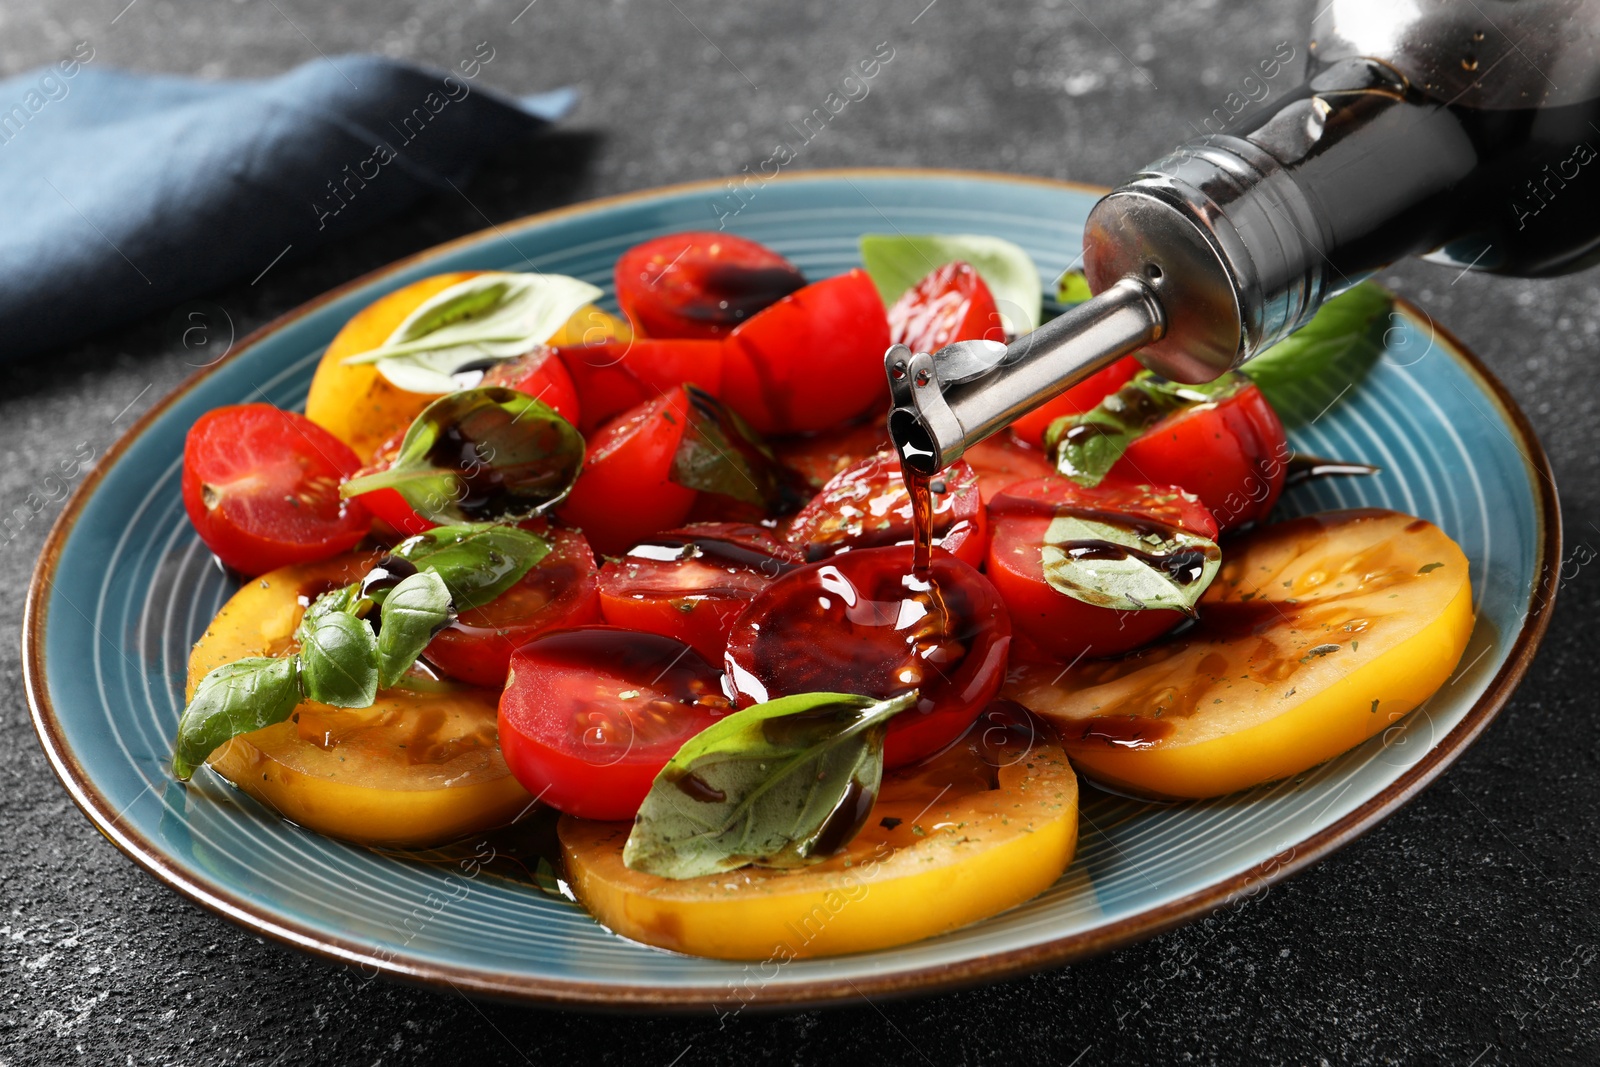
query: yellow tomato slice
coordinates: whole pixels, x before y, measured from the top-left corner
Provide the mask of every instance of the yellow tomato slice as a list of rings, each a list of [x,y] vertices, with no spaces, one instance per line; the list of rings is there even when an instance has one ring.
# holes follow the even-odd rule
[[[1088,777],[1124,791],[1160,797],[1191,798],[1221,795],[1301,773],[1381,732],[1430,697],[1450,676],[1466,646],[1474,622],[1467,560],[1453,541],[1428,521],[1385,510],[1352,510],[1305,517],[1272,525],[1226,547],[1222,570],[1200,601],[1200,625],[1180,638],[1113,661],[1082,663],[1062,673],[1058,665],[1014,666],[1004,694],[1054,722],[1074,763]]]
[[[455,272],[428,277],[380,298],[350,319],[329,345],[316,370],[307,397],[306,416],[352,447],[364,463],[370,460],[382,444],[405,430],[426,405],[442,394],[409,393],[389,383],[372,364],[346,365],[342,360],[382,345],[411,312],[430,297],[480,272]],[[554,346],[632,338],[628,324],[590,304],[576,312],[548,343]]]
[[[1077,840],[1077,783],[1063,752],[1055,745],[1036,742],[1027,754],[996,770],[970,744],[958,744],[925,765],[888,773],[864,831],[840,854],[814,867],[785,871],[749,867],[715,876],[675,881],[631,870],[622,863],[622,848],[632,825],[561,818],[559,833],[568,881],[577,897],[599,921],[621,935],[666,949],[704,957],[781,961],[883,948],[937,935],[1019,905],[1055,883],[1072,860]]]
[[[211,755],[210,766],[240,789],[308,829],[358,843],[399,847],[421,847],[445,843],[476,831],[508,823],[533,801],[508,770],[497,743],[498,691],[475,689],[427,692],[381,690],[373,708],[340,709],[309,701],[301,702],[289,720],[234,738]],[[242,657],[286,654],[305,605],[320,593],[357,579],[369,569],[372,554],[350,554],[325,561],[279,569],[246,583],[224,606],[190,654],[189,693],[209,670]]]

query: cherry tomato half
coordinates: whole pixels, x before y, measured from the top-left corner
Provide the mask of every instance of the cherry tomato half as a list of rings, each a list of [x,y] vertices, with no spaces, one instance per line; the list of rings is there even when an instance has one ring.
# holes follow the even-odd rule
[[[1133,442],[1110,472],[1110,476],[1162,485],[1178,485],[1199,497],[1225,533],[1266,517],[1282,492],[1290,452],[1281,420],[1257,386],[1246,382],[1238,391],[1212,402],[1202,403],[1166,416]]]
[[[1009,429],[1026,444],[1037,449],[1042,446],[1045,432],[1051,423],[1064,416],[1080,414],[1096,407],[1105,397],[1119,389],[1143,369],[1136,357],[1127,356],[1070,388],[1038,408],[1016,419]]]
[[[1193,496],[1175,487],[1155,488],[1108,479],[1090,489],[1057,475],[1011,486],[996,496],[989,505],[992,534],[985,570],[988,577],[1005,602],[1018,635],[1042,653],[1067,661],[1078,657],[1116,655],[1152,641],[1182,623],[1184,615],[1175,609],[1116,610],[1083,602],[1055,589],[1046,580],[1043,568],[1043,548],[1050,523],[1060,514],[1077,514],[1103,521],[1125,520],[1134,530],[1168,531],[1174,528],[1211,539],[1217,536],[1217,526],[1206,508]]]
[[[722,345],[717,341],[632,339],[564,347],[558,350],[582,403],[583,421],[575,423],[586,435],[612,418],[681,384],[692,383],[714,396],[720,394],[722,375]]]
[[[554,348],[542,345],[534,350],[515,359],[499,363],[486,370],[479,384],[483,386],[501,386],[514,389],[543,401],[574,426],[580,425],[582,408],[579,395],[572,378]]]
[[[773,582],[734,624],[727,651],[728,676],[742,706],[786,695],[810,692],[850,692],[881,698],[919,689],[919,703],[890,721],[885,747],[885,767],[901,766],[931,755],[958,738],[995,695],[1004,679],[1012,630],[1003,601],[980,573],[954,557],[936,548],[926,579],[911,575],[911,551],[905,547],[889,547],[852,552],[794,570]]]
[[[891,343],[905,344],[914,353],[932,353],[956,341],[986,339],[1003,342],[1005,335],[996,304],[990,290],[974,268],[964,262],[953,262],[937,268],[902,295],[888,311]]]
[[[446,675],[474,685],[499,688],[505,684],[507,666],[514,650],[544,632],[598,622],[600,613],[596,560],[582,535],[573,531],[551,528],[540,531],[551,540],[551,551],[516,584],[489,604],[460,613],[428,645],[423,655]]]
[[[730,710],[717,671],[690,647],[671,638],[601,625],[549,633],[519,648],[511,658],[509,678],[499,704],[499,740],[508,766],[527,791],[559,810],[578,817],[605,820],[632,819],[656,776],[683,743]]]
[[[787,537],[812,562],[843,551],[910,543],[912,536],[912,503],[904,485],[895,453],[879,452],[837,475],[794,517]],[[965,461],[959,461],[934,480],[945,485],[944,491],[933,493],[934,544],[975,567],[982,561],[986,543],[987,523],[975,472]]]
[[[668,480],[671,467],[686,425],[689,402],[685,390],[680,386],[615,418],[589,440],[584,469],[558,514],[563,522],[582,529],[592,546],[604,555],[618,556],[647,535],[683,524],[695,502],[696,492]]]
[[[856,270],[813,284],[783,298],[738,326],[725,341],[722,399],[762,434],[814,432],[833,428],[871,409],[887,406],[888,391],[882,360],[889,344],[888,321],[875,285],[863,271]]]
[[[761,526],[710,522],[656,535],[602,568],[599,580],[601,608],[607,624],[669,636],[688,643],[711,662],[721,661],[731,625],[755,596],[798,561],[794,549]]]
[[[653,338],[719,339],[751,316],[805,285],[804,277],[790,262],[763,245],[729,233],[692,231],[667,235],[632,247],[617,260],[614,273],[618,301],[634,328]]]
[[[1016,483],[1054,475],[1057,470],[1044,453],[1023,444],[1012,434],[998,433],[965,449],[962,458],[976,472],[980,495],[985,503],[991,501],[999,492]]]
[[[822,433],[793,437],[771,442],[771,446],[778,461],[799,474],[806,484],[819,491],[836,475],[875,454],[891,448],[891,441],[882,417],[858,425]]]
[[[351,549],[368,533],[372,518],[359,502],[342,500],[338,485],[361,466],[357,453],[326,430],[302,416],[261,403],[222,407],[202,415],[190,429],[185,444],[181,490],[186,512],[203,542],[226,565],[250,577],[287,565],[322,559]]]

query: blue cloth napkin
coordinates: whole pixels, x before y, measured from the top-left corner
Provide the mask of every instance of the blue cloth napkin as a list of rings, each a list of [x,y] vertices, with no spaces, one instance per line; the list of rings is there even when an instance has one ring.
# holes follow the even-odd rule
[[[482,156],[537,132],[569,111],[577,95],[569,89],[516,100],[481,87],[482,64],[469,60],[449,75],[378,57],[353,55],[312,62],[274,78],[246,81],[212,81],[98,68],[81,57],[0,81],[0,357],[9,358],[61,345],[237,281],[251,282],[286,255],[295,256],[392,215],[428,193],[462,185]]]

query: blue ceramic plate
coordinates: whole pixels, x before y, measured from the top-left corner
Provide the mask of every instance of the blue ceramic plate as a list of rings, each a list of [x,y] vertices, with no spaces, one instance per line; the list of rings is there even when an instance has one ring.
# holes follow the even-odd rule
[[[208,408],[254,399],[300,409],[320,353],[346,320],[375,298],[432,273],[462,269],[540,270],[575,275],[610,290],[612,261],[631,244],[674,230],[710,228],[732,204],[722,183],[707,183],[595,202],[494,228],[403,261],[334,292],[260,331],[148,413],[88,476],[52,532],[30,588],[24,639],[27,685],[38,731],[51,763],[78,804],[105,836],[168,885],[253,930],[366,969],[492,995],[543,1001],[649,1006],[813,1002],[952,986],[1067,961],[1155,933],[1241,899],[1348,842],[1406,801],[1456,758],[1499,709],[1526,667],[1548,619],[1559,551],[1559,519],[1546,459],[1524,417],[1490,374],[1420,310],[1400,308],[1378,369],[1311,429],[1291,435],[1297,449],[1381,464],[1379,477],[1317,481],[1290,491],[1281,508],[1288,514],[1362,505],[1394,508],[1431,519],[1459,542],[1470,560],[1480,624],[1456,677],[1425,706],[1365,745],[1297,779],[1219,800],[1160,807],[1089,792],[1077,861],[1056,886],[1028,904],[955,933],[898,949],[762,968],[682,957],[628,942],[604,930],[576,906],[515,883],[388,858],[300,830],[220,791],[179,787],[166,772],[190,646],[233,589],[186,523],[178,489],[184,432]],[[766,184],[728,221],[731,229],[779,249],[814,279],[857,265],[856,239],[861,232],[988,233],[1016,241],[1034,256],[1046,286],[1073,260],[1096,189],[983,174],[869,171],[812,174]]]

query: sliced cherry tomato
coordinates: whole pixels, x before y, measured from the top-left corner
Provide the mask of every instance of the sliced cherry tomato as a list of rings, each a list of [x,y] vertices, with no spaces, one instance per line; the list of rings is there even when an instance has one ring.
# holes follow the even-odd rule
[[[1238,391],[1217,400],[1196,405],[1166,416],[1131,444],[1111,472],[1111,476],[1157,484],[1178,485],[1199,497],[1215,518],[1224,534],[1266,517],[1280,496],[1291,454],[1280,419],[1258,387],[1246,382]]]
[[[760,432],[772,434],[810,432],[830,429],[868,411],[887,406],[887,381],[882,363],[889,344],[889,323],[875,285],[863,271],[855,270],[796,291],[738,326],[726,340],[722,399]]]
[[[583,530],[593,548],[606,555],[619,555],[647,535],[683,524],[694,504],[696,492],[668,480],[671,467],[685,428],[689,404],[685,390],[680,386],[615,418],[590,439],[583,472],[559,511],[562,521]]]
[[[418,515],[398,491],[390,487],[361,494],[353,498],[363,506],[374,516],[404,536],[413,536],[439,525]],[[386,441],[377,448],[371,461],[355,473],[362,475],[388,470],[398,455],[406,431],[402,431]]]
[[[587,434],[614,417],[677,386],[692,383],[714,396],[720,395],[722,376],[722,345],[716,341],[632,339],[564,347],[558,352],[575,385],[582,406],[583,420],[576,425]]]
[[[326,430],[300,415],[258,403],[223,407],[206,413],[191,427],[186,438],[181,488],[186,512],[203,542],[224,564],[250,577],[285,565],[322,559],[350,549],[368,533],[372,518],[359,502],[342,500],[338,485],[361,466],[354,451]]]
[[[779,461],[799,474],[813,489],[821,490],[835,475],[892,446],[883,418],[876,418],[859,425],[827,432],[789,438],[772,442],[773,451]]]
[[[512,360],[498,363],[486,370],[479,384],[483,386],[501,386],[511,388],[543,401],[574,426],[581,425],[581,406],[579,394],[572,378],[554,348],[542,345],[531,352]]]
[[[979,492],[985,503],[991,501],[999,492],[1016,483],[1053,475],[1057,472],[1048,457],[1038,450],[1025,446],[1014,435],[999,433],[966,448],[962,459],[970,465],[977,475]]]
[[[582,535],[573,531],[551,528],[540,531],[551,540],[551,551],[516,584],[489,604],[462,612],[432,639],[423,655],[445,674],[470,684],[500,688],[505,684],[507,668],[514,650],[542,633],[601,621],[596,559]]]
[[[1108,395],[1119,389],[1143,368],[1135,356],[1128,356],[1065,391],[1042,406],[1016,419],[1009,428],[1026,444],[1035,448],[1041,448],[1045,432],[1051,423],[1061,417],[1083,413],[1094,408]]]
[[[606,820],[632,819],[656,776],[683,743],[730,710],[716,669],[690,647],[672,638],[599,625],[547,634],[521,647],[512,655],[509,679],[499,705],[499,738],[507,764],[526,790],[560,811],[583,818]]]
[[[666,635],[688,643],[711,662],[722,660],[729,630],[751,600],[798,561],[794,549],[763,527],[743,524],[706,523],[655,535],[620,559],[608,562],[601,571],[599,581],[602,612],[607,623],[625,628]]]
[[[998,310],[990,290],[974,268],[964,262],[953,262],[937,268],[902,295],[888,311],[891,343],[905,344],[911,351],[932,353],[956,341],[986,339],[1003,342],[1005,335]]]
[[[1115,655],[1147,643],[1181,624],[1185,615],[1174,609],[1116,610],[1086,603],[1053,588],[1045,579],[1042,552],[1050,522],[1061,514],[1075,514],[1102,521],[1125,520],[1133,530],[1169,531],[1173,528],[1214,540],[1218,529],[1210,514],[1195,497],[1174,487],[1155,489],[1108,479],[1095,488],[1086,488],[1059,475],[1014,485],[997,495],[988,507],[993,530],[985,571],[1006,604],[1019,636],[1045,655],[1070,660],[1080,657]]]
[[[763,245],[729,233],[692,231],[667,235],[632,247],[617,260],[614,276],[619,304],[636,329],[653,338],[719,339],[751,316],[805,285],[804,277],[790,262]]]
[[[933,754],[960,737],[997,692],[1004,679],[1012,630],[1003,601],[979,572],[937,548],[926,578],[911,576],[911,551],[900,546],[852,552],[794,570],[771,584],[735,623],[726,651],[729,679],[744,706],[784,695],[811,692],[848,692],[882,698],[918,689],[919,703],[890,721],[885,748],[885,767],[901,766]]]
[[[873,455],[835,476],[794,518],[789,531],[789,540],[812,562],[844,551],[911,543],[912,504],[901,477],[898,458],[887,450]],[[933,492],[934,544],[975,567],[982,561],[987,535],[987,522],[975,472],[965,461],[958,461],[933,481],[944,483],[945,490]]]

